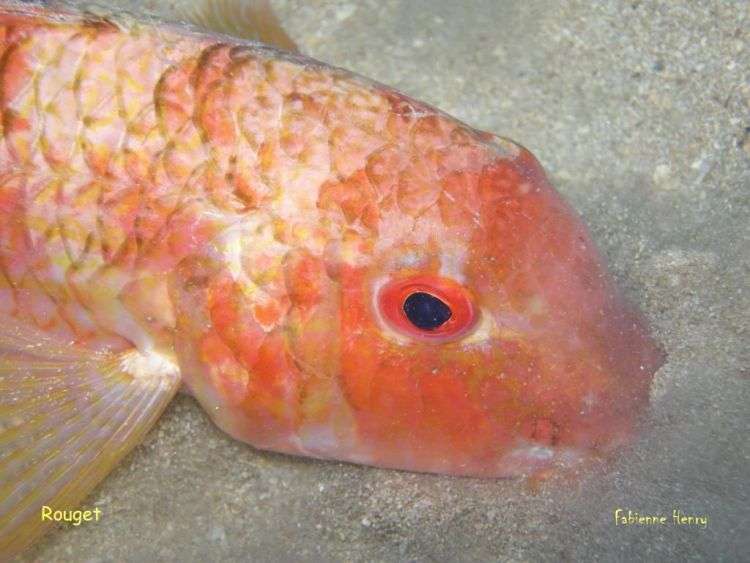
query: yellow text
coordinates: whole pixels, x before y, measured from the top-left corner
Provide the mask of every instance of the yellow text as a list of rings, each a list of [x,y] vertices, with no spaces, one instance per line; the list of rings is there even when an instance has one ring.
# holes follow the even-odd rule
[[[44,505],[41,510],[41,517],[42,521],[66,522],[78,527],[82,522],[99,521],[102,511],[98,507],[92,510],[55,510],[51,507]]]

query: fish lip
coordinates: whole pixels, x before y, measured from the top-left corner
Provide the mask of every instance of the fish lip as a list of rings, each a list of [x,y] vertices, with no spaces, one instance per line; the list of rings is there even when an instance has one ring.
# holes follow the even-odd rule
[[[498,474],[504,474],[510,476],[519,476],[532,474],[538,471],[554,467],[564,469],[574,468],[580,465],[593,455],[585,448],[568,445],[563,446],[555,445],[546,445],[540,442],[532,440],[519,440],[513,449],[498,460],[496,467]]]

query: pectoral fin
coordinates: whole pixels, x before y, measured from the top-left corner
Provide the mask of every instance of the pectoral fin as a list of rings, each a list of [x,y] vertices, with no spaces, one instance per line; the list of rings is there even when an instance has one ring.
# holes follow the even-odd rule
[[[297,47],[284,30],[276,17],[268,0],[183,0],[176,3],[176,12],[190,22],[206,29],[247,39],[252,39],[290,51],[297,51]]]
[[[63,344],[14,320],[3,316],[0,320],[0,561],[22,550],[43,533],[52,522],[41,520],[42,505],[58,510],[73,510],[94,487],[145,435],[179,387],[179,373],[173,364],[156,356],[150,357],[133,350],[117,354],[97,352]]]

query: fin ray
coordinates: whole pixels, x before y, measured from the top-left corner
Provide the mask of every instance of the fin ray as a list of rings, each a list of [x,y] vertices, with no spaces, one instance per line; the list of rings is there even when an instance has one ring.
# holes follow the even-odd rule
[[[0,320],[0,462],[0,559],[16,554],[44,532],[51,522],[41,522],[41,507],[46,504],[56,510],[72,510],[145,435],[179,387],[179,375],[176,368],[165,371],[162,363],[149,374],[148,362],[131,362],[129,355],[140,354],[133,350],[115,353],[88,350],[71,345],[65,345],[4,315]]]
[[[225,34],[247,39],[256,40],[289,51],[298,51],[297,46],[283,29],[268,0],[183,0],[176,3],[176,10],[178,14],[194,24],[206,29]]]
[[[25,496],[20,503],[14,506],[22,512],[37,511],[39,506],[35,501],[41,497],[48,497],[51,490],[63,489],[71,485],[72,481],[68,476],[75,471],[76,465],[55,467],[57,456],[49,453],[42,461],[41,467],[36,465],[29,469],[23,476],[23,482],[27,483],[37,476],[45,477],[43,481],[36,486],[31,494]],[[77,445],[82,443],[86,445],[79,449],[80,459],[89,459],[89,463],[94,460],[88,456],[98,450],[104,451],[104,444],[100,444],[95,441],[88,441],[88,434],[79,434],[70,437],[61,445]],[[13,499],[13,493],[21,491],[22,482],[16,483],[16,490],[9,496]],[[85,482],[85,472],[79,479],[78,486]],[[95,424],[98,420],[92,420],[91,424]],[[106,415],[103,411],[99,417]],[[52,474],[45,474],[49,470]]]

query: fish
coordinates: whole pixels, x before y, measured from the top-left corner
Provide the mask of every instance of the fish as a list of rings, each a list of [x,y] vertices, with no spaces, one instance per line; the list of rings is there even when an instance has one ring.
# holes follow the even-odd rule
[[[647,407],[651,380],[665,359],[642,314],[624,299],[583,221],[551,184],[537,158],[515,141],[476,129],[390,87],[302,55],[261,1],[252,4],[269,44],[219,33],[251,28],[252,18],[232,18],[237,2],[212,2],[186,19],[204,27],[30,4],[3,2],[0,9],[0,554],[9,557],[33,543],[50,525],[39,517],[41,507],[73,510],[146,435],[177,391],[191,393],[220,430],[258,449],[402,470],[487,478],[514,477],[604,459],[631,443]]]

